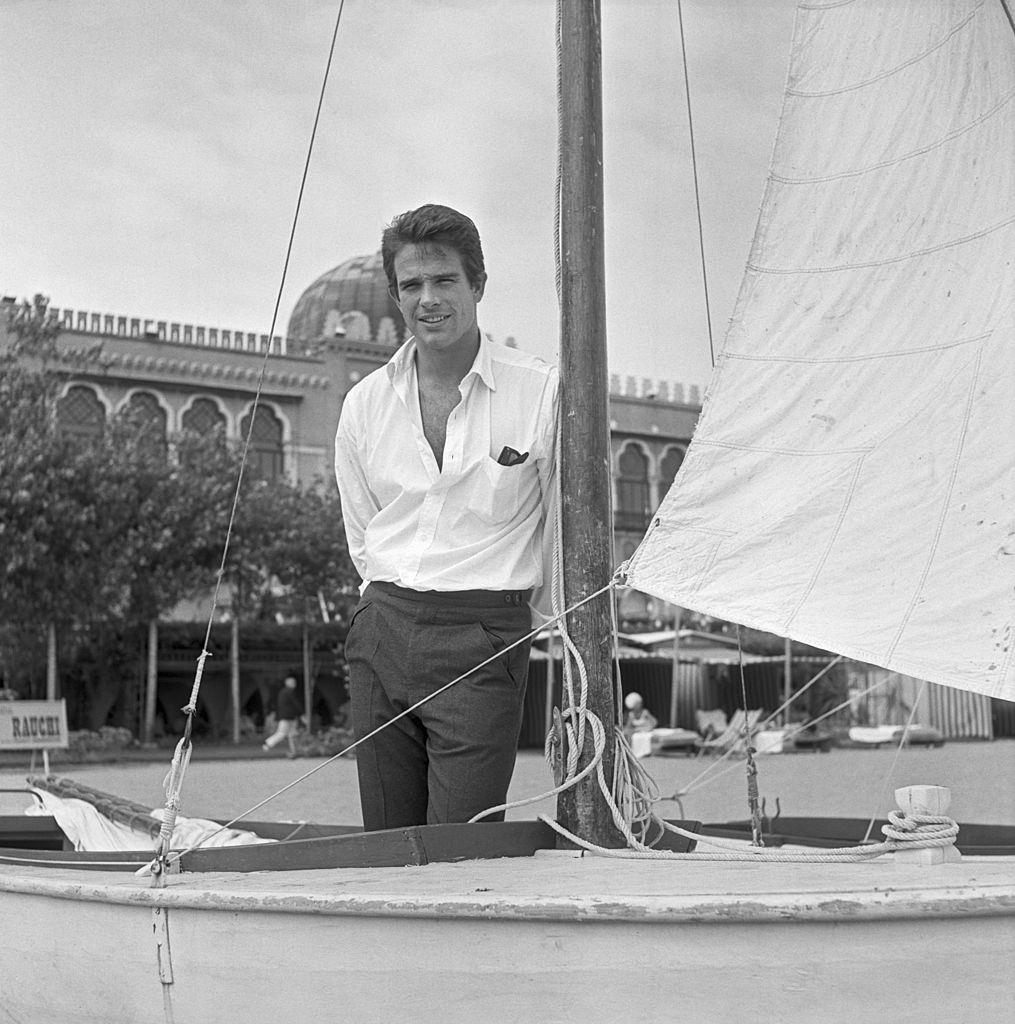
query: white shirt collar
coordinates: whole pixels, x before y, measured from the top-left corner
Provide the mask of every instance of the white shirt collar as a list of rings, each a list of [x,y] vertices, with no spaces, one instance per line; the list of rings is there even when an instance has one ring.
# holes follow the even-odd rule
[[[389,360],[385,368],[389,379],[393,384],[406,382],[415,371],[416,339],[411,335]],[[463,384],[473,374],[479,377],[492,392],[497,390],[492,358],[491,343],[480,331],[479,347],[472,366],[463,379]]]

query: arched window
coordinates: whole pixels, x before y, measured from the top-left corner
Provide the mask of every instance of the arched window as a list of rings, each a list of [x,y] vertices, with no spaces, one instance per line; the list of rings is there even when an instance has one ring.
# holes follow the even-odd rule
[[[266,479],[276,479],[282,476],[284,468],[283,459],[283,427],[281,422],[272,410],[260,404],[257,408],[251,439],[248,458],[251,469]],[[241,435],[245,438],[250,428],[251,416],[249,412],[241,421]]]
[[[682,464],[685,453],[681,448],[671,447],[666,452],[660,463],[660,498],[664,498],[668,492]]]
[[[617,529],[643,531],[648,525],[652,511],[650,504],[650,492],[648,476],[648,458],[636,444],[627,444],[621,451],[618,463],[618,473],[617,486],[618,506],[615,517]]]
[[[131,396],[124,410],[124,415],[140,432],[141,444],[153,454],[165,455],[167,448],[167,414],[154,394],[147,392],[137,392]]]
[[[196,398],[181,416],[181,428],[202,437],[209,437],[219,431],[224,437],[226,426],[226,418],[216,403],[209,398]]]
[[[105,408],[92,388],[76,385],[69,388],[64,396],[59,400],[57,408],[57,418],[60,431],[63,436],[88,442],[99,440],[103,436],[105,425]]]

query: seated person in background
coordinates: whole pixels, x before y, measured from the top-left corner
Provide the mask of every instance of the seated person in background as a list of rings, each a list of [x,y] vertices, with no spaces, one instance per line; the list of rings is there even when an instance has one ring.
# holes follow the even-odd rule
[[[658,721],[645,706],[642,696],[634,691],[626,695],[625,702],[626,713],[624,724],[625,735],[629,738],[635,733],[642,732],[650,732],[658,726]]]
[[[624,700],[626,711],[623,730],[635,756],[641,758],[657,753],[670,754],[680,751],[687,753],[694,752],[701,739],[698,733],[691,730],[680,728],[659,728],[656,717],[645,707],[642,695],[631,691]]]

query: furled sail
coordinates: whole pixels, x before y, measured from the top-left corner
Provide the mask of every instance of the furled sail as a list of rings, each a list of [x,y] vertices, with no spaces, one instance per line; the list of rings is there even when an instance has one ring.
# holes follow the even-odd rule
[[[688,455],[627,573],[629,585],[675,603],[916,677],[1015,700],[1015,306],[1015,33],[1002,0],[806,0],[799,5],[782,116],[759,220],[739,298]]]

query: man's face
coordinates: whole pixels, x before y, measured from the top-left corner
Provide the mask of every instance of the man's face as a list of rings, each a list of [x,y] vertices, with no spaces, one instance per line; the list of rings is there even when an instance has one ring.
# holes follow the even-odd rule
[[[452,350],[460,344],[464,347],[474,344],[477,336],[476,307],[484,293],[484,282],[475,287],[469,283],[459,254],[455,249],[437,244],[404,245],[394,257],[394,271],[399,293],[394,296],[408,328],[422,348],[437,352]]]

